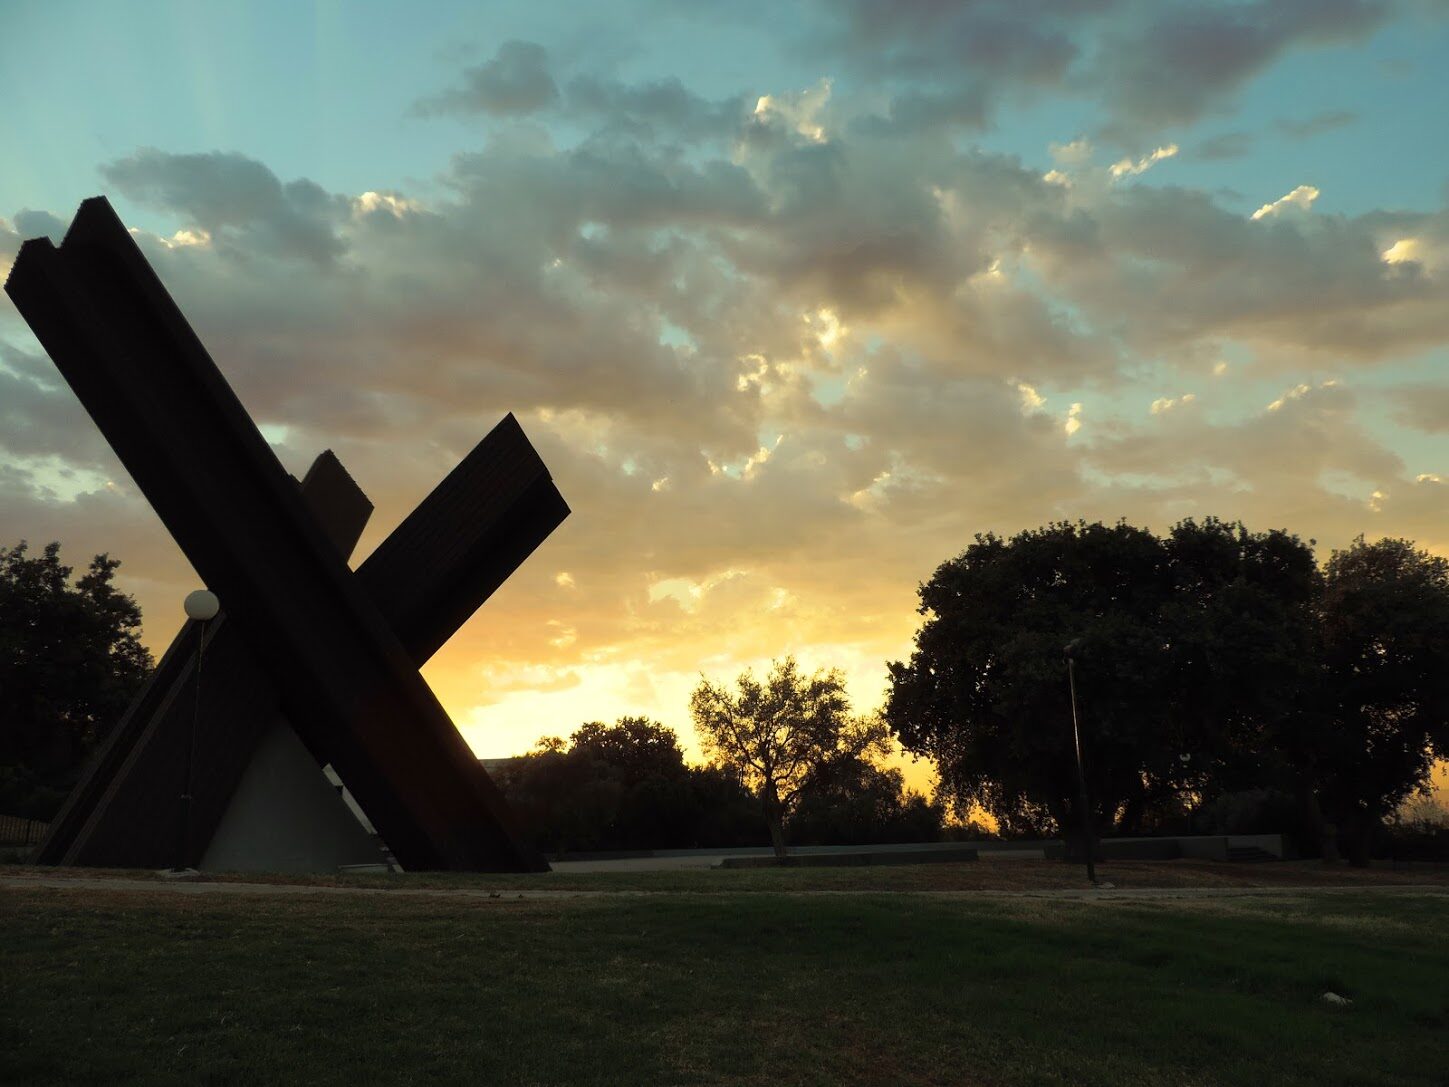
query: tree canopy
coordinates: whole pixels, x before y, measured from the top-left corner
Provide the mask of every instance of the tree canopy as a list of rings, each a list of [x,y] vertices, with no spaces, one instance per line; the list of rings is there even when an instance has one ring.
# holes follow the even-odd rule
[[[1078,681],[1093,823],[1100,831],[1136,832],[1153,810],[1216,774],[1219,778],[1241,771],[1240,751],[1292,704],[1294,689],[1278,682],[1306,664],[1308,612],[1317,580],[1311,549],[1286,532],[1250,533],[1241,525],[1211,520],[1181,522],[1163,539],[1135,526],[1059,522],[1006,539],[983,534],[961,555],[942,564],[920,589],[922,623],[910,663],[892,662],[885,719],[907,750],[936,760],[944,791],[963,814],[977,804],[1008,830],[1041,833],[1079,824],[1064,646],[1078,643]]]
[[[0,811],[48,819],[63,800],[88,752],[119,718],[153,666],[151,656],[138,639],[142,613],[133,598],[114,589],[113,579],[120,562],[104,554],[95,556],[84,574],[72,582],[73,569],[60,561],[60,544],[52,542],[34,556],[23,541],[11,548],[0,548]]]
[[[1317,668],[1310,691],[1308,722],[1284,738],[1283,745],[1315,792],[1324,815],[1339,827],[1352,860],[1365,860],[1373,827],[1414,793],[1425,791],[1434,758],[1449,755],[1449,562],[1399,539],[1384,539],[1369,545],[1360,536],[1348,549],[1334,551],[1325,567],[1318,628]]]
[[[838,670],[821,670],[804,677],[793,657],[774,662],[763,684],[748,670],[737,678],[737,694],[703,677],[691,697],[691,714],[705,751],[736,772],[759,796],[777,856],[786,855],[784,825],[812,778],[818,779],[831,765],[888,752],[888,734],[882,722],[852,717],[842,675]]]
[[[510,760],[495,771],[495,779],[508,799],[524,831],[539,849],[551,853],[754,845],[765,832],[755,799],[734,775],[719,768],[687,766],[675,732],[645,717],[625,716],[613,724],[588,721],[567,738],[544,737],[532,753]]]

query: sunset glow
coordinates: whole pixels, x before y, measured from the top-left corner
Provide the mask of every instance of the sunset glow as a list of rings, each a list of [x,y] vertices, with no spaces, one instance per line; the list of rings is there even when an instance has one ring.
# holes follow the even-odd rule
[[[574,513],[423,671],[478,755],[507,756],[589,721],[644,714],[677,729],[694,757],[689,690],[794,653],[804,668],[840,667],[857,710],[880,705],[889,661],[910,653],[919,583],[983,532],[1012,533],[1058,519],[1127,520],[1162,532],[1184,517],[1216,516],[1315,539],[1321,560],[1359,535],[1403,537],[1449,555],[1449,146],[1442,137],[1449,19],[1434,5],[1313,4],[1257,22],[1195,66],[1174,61],[1174,25],[1192,17],[1238,24],[1261,5],[1058,5],[966,4],[935,25],[917,4],[728,5],[431,5],[407,16],[270,3],[214,11],[145,3],[96,7],[80,19],[51,5],[20,5],[0,22],[1,277],[26,237],[60,234],[82,197],[107,194],[289,472],[331,447],[377,506],[354,566],[506,412],[516,413]],[[61,541],[70,564],[109,551],[144,611],[146,642],[160,653],[197,578],[7,300],[0,296],[0,543]]]

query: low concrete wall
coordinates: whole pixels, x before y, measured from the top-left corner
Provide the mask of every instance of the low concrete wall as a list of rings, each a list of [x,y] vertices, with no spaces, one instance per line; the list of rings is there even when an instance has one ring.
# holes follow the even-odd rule
[[[1196,836],[1181,839],[1181,856],[1191,859],[1223,861],[1228,860],[1228,839],[1223,836]]]
[[[1226,840],[1226,848],[1230,849],[1243,848],[1257,848],[1269,853],[1280,859],[1285,859],[1287,855],[1287,849],[1283,834],[1258,834],[1256,835],[1229,835]]]
[[[1176,857],[1211,860],[1228,860],[1228,848],[1257,847],[1279,858],[1285,857],[1283,836],[1277,834],[1232,836],[1190,836],[1143,838],[1108,838],[1098,843],[1108,858],[1133,859],[1168,859]],[[965,849],[986,856],[1004,855],[1019,858],[1062,859],[1066,853],[1061,839],[1033,840],[994,840],[842,846],[790,846],[790,856],[853,855],[863,853],[878,855],[901,853],[912,855],[944,853]],[[550,855],[550,861],[576,862],[631,859],[706,857],[772,857],[771,846],[753,847],[617,851]]]
[[[976,848],[958,848],[912,851],[904,850],[790,854],[782,858],[772,855],[731,856],[721,859],[720,867],[731,869],[776,867],[822,867],[904,865],[952,862],[975,861],[980,858]]]
[[[1184,855],[1183,847],[1178,839],[1166,838],[1162,839],[1107,839],[1100,842],[1100,846],[1104,860],[1167,860],[1178,859]]]

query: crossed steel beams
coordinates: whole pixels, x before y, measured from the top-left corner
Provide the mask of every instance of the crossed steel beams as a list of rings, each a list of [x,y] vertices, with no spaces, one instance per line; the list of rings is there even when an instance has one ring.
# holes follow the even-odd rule
[[[227,628],[234,624],[295,730],[316,757],[332,763],[401,863],[408,869],[541,870],[547,863],[515,833],[506,804],[416,670],[569,512],[546,470],[510,415],[353,574],[108,203],[95,197],[82,204],[60,248],[40,238],[24,243],[5,289],[197,571],[228,607]]]
[[[124,715],[98,747],[34,855],[37,864],[162,868],[175,864],[197,867],[265,730],[280,711],[277,691],[248,650],[245,639],[222,612],[207,625],[205,648],[207,681],[198,693],[192,685],[199,633],[194,620],[185,623]],[[300,485],[305,502],[344,561],[350,555],[374,507],[329,450],[317,458]],[[178,799],[186,772],[186,751],[195,728],[188,838],[177,847]]]

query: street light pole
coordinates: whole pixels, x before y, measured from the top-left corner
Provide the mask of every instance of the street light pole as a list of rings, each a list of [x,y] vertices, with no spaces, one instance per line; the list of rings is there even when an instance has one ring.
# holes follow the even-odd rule
[[[185,749],[183,790],[180,796],[180,813],[176,860],[172,871],[181,875],[189,869],[191,807],[192,803],[194,750],[201,706],[201,674],[206,632],[209,622],[219,613],[219,601],[215,595],[204,589],[189,593],[184,602],[184,609],[188,617],[197,623],[198,632],[194,673],[194,697],[192,721]]]
[[[1074,673],[1074,658],[1079,648],[1077,641],[1073,641],[1063,649],[1067,664],[1076,763],[1079,792],[1079,805],[1082,815],[1082,827],[1087,873],[1090,884],[1097,885],[1094,866],[1092,829],[1078,718]]]

